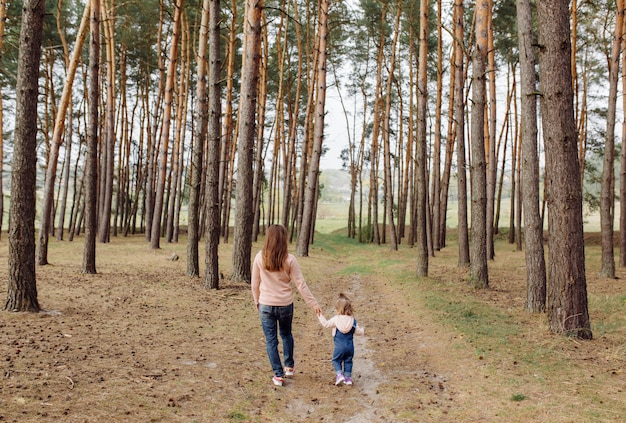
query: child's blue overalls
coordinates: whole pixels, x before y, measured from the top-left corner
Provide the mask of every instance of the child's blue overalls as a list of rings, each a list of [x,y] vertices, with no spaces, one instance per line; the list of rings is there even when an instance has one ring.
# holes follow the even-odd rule
[[[343,371],[344,377],[351,377],[353,364],[354,348],[353,337],[357,323],[355,318],[353,326],[349,332],[344,334],[340,330],[336,330],[336,333],[334,337],[334,350],[332,360],[333,367],[336,374]]]

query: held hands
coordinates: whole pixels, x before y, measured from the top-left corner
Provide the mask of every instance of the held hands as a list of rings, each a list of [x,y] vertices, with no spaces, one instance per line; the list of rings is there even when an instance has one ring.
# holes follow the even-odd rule
[[[322,311],[320,307],[318,306],[317,305],[314,309],[317,316],[320,316],[322,313]]]

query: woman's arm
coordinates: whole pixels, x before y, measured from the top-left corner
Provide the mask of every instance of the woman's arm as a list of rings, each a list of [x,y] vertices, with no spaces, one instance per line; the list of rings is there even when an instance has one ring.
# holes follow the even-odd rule
[[[315,310],[316,314],[321,314],[321,308],[309,288],[305,280],[296,258],[291,254],[289,254],[288,261],[288,269],[291,280],[293,281],[300,294],[303,298],[306,304]]]
[[[255,305],[258,309],[259,302],[260,290],[260,271],[261,259],[259,252],[255,257],[252,267],[251,282],[251,290]]]

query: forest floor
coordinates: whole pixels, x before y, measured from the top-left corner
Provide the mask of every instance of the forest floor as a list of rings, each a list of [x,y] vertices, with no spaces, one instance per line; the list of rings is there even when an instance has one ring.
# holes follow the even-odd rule
[[[202,278],[186,278],[186,240],[151,251],[143,237],[115,238],[109,244],[97,244],[97,275],[81,275],[82,239],[72,242],[50,240],[49,265],[37,267],[38,299],[44,311],[39,314],[0,312],[0,422],[547,422],[624,422],[626,415],[626,270],[618,268],[619,280],[598,279],[599,247],[587,247],[589,304],[594,340],[585,342],[549,333],[545,316],[525,313],[524,255],[505,241],[498,241],[496,260],[489,263],[490,289],[475,291],[469,288],[467,271],[456,268],[457,244],[451,244],[429,260],[429,278],[415,279],[416,250],[402,244],[396,253],[385,246],[360,245],[340,235],[318,235],[308,257],[298,258],[308,283],[328,318],[333,315],[333,301],[340,291],[352,297],[358,322],[365,327],[365,336],[355,338],[354,386],[335,386],[330,359],[333,347],[330,331],[320,327],[313,311],[296,294],[294,323],[296,374],[282,387],[273,386],[262,332],[248,285],[230,282],[230,244],[220,246],[220,264],[224,277],[219,290],[205,290]],[[7,257],[7,240],[5,234],[0,242],[0,257]],[[6,283],[8,270],[0,267],[0,281]],[[253,254],[262,246],[255,242]]]

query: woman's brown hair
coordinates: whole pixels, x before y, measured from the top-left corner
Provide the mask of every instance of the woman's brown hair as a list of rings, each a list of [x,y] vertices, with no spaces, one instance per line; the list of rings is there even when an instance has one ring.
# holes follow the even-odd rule
[[[264,268],[269,271],[277,271],[282,270],[288,254],[287,231],[283,225],[270,225],[266,232],[266,236],[262,252],[263,264]]]

